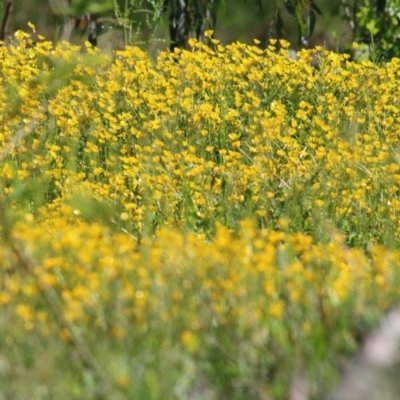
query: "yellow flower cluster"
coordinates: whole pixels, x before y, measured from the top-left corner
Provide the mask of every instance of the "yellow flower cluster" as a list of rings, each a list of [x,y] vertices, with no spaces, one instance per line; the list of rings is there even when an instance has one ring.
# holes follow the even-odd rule
[[[119,222],[140,236],[146,221],[158,225],[172,224],[193,228],[208,235],[214,231],[216,219],[231,227],[237,226],[236,221],[254,215],[262,226],[275,228],[276,220],[282,213],[290,219],[300,218],[297,228],[309,230],[318,214],[341,230],[353,244],[365,244],[360,237],[368,230],[372,241],[381,242],[388,231],[394,241],[399,237],[397,225],[400,204],[397,198],[397,184],[400,176],[397,150],[399,110],[396,104],[399,63],[396,59],[383,67],[349,62],[347,56],[330,53],[321,48],[299,52],[300,61],[289,60],[284,47],[277,53],[273,44],[266,50],[238,43],[214,49],[192,40],[194,52],[162,53],[155,64],[138,47],[116,52],[114,60],[88,48],[91,57],[80,55],[76,48],[63,44],[53,49],[47,41],[28,48],[28,41],[21,32],[19,45],[2,51],[1,59],[4,69],[2,100],[3,127],[0,142],[4,147],[18,129],[28,129],[33,119],[35,125],[30,136],[13,150],[13,158],[1,166],[1,176],[6,177],[6,193],[13,193],[15,178],[22,186],[34,182],[45,187],[43,204],[70,197],[74,190],[86,190],[99,200],[107,202],[119,216]],[[44,101],[48,103],[47,115],[37,112]],[[315,69],[309,62],[314,57],[320,60]],[[302,218],[296,209],[300,203],[303,210]]]
[[[40,290],[54,290],[60,295],[62,315],[67,322],[78,325],[93,335],[93,328],[118,339],[123,339],[133,323],[136,331],[129,334],[141,336],[150,329],[157,331],[173,321],[180,327],[183,343],[198,349],[192,343],[194,332],[200,336],[210,328],[210,321],[220,327],[230,327],[254,334],[267,330],[273,332],[288,323],[300,338],[310,333],[304,328],[321,323],[327,330],[334,327],[343,307],[351,300],[360,314],[378,297],[381,307],[386,307],[398,296],[398,273],[396,267],[400,261],[400,253],[389,252],[378,246],[372,247],[370,260],[358,249],[348,249],[340,234],[333,232],[329,244],[317,244],[309,234],[287,234],[280,230],[257,229],[251,219],[240,222],[239,235],[219,224],[212,242],[194,233],[182,233],[161,228],[156,238],[145,238],[141,244],[125,233],[113,233],[102,224],[68,223],[61,217],[41,223],[27,219],[15,224],[15,241],[23,243],[25,254],[31,255],[32,273],[18,274],[9,250],[3,249],[5,277],[0,293],[0,306],[14,307],[25,328],[30,331],[36,327],[45,336],[50,333],[49,317],[40,295]],[[382,290],[381,294],[374,293],[373,288]]]
[[[0,309],[14,312],[25,330],[71,339],[68,329],[55,327],[42,294],[57,293],[56,307],[68,325],[78,326],[90,340],[99,334],[119,341],[134,340],[150,344],[153,337],[163,349],[174,337],[187,353],[203,353],[210,333],[213,329],[249,338],[252,347],[274,350],[278,346],[296,346],[322,330],[328,337],[339,324],[346,348],[354,346],[353,317],[388,307],[399,295],[400,254],[395,248],[400,238],[398,185],[400,181],[399,145],[400,119],[399,92],[400,60],[395,59],[383,66],[349,61],[348,57],[319,48],[299,52],[299,61],[288,58],[287,41],[274,42],[266,49],[237,43],[222,47],[215,39],[210,47],[191,39],[192,51],[163,52],[154,63],[140,48],[130,47],[109,57],[88,46],[84,53],[67,43],[32,42],[28,35],[18,32],[15,44],[0,48],[0,160],[1,198],[12,222],[11,234],[1,242]],[[10,240],[19,246],[31,269],[20,274],[15,250],[9,244]]]

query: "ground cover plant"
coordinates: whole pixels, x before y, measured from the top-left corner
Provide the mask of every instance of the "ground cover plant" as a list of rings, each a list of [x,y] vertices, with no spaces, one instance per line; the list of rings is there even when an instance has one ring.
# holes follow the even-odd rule
[[[42,39],[34,45],[28,34],[17,33],[14,45],[0,48],[1,114],[0,147],[1,212],[0,321],[0,399],[13,399],[177,399],[285,399],[292,379],[300,373],[307,377],[313,398],[320,398],[333,386],[342,360],[356,351],[362,333],[399,299],[399,237],[399,92],[400,60],[395,59],[381,66],[368,62],[358,64],[321,48],[300,51],[298,61],[288,58],[288,43],[272,41],[267,50],[238,43],[222,46],[213,38],[208,45],[190,40],[191,51],[164,52],[154,62],[139,48],[129,47],[110,58],[88,44],[85,55],[79,48],[63,42],[55,46]]]

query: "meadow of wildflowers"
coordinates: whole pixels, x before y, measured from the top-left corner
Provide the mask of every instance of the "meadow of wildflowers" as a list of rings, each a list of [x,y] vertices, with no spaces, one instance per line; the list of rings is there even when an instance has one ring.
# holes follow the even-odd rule
[[[309,379],[311,395],[318,399],[333,385],[342,360],[356,351],[362,333],[399,299],[400,136],[400,59],[381,66],[368,62],[358,64],[321,48],[300,51],[298,60],[288,59],[288,42],[272,42],[266,50],[238,43],[224,46],[211,37],[208,45],[191,40],[192,51],[164,52],[154,62],[139,48],[130,47],[108,56],[89,46],[85,51],[63,42],[55,46],[43,39],[33,45],[29,35],[18,32],[14,44],[0,48],[0,215],[1,219],[0,312],[0,399],[189,399],[196,395],[204,399],[285,399],[293,377],[300,372]],[[318,60],[317,68],[310,65],[311,60]]]

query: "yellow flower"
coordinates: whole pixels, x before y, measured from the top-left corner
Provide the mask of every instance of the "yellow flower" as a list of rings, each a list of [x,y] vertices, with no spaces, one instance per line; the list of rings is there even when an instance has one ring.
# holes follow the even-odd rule
[[[191,37],[188,41],[189,46],[191,47],[195,47],[198,42],[196,39],[192,38]]]
[[[283,39],[280,39],[279,42],[280,46],[284,49],[286,49],[290,47],[290,42],[287,41]]]
[[[29,24],[27,24],[29,28],[31,28],[33,32],[37,32],[36,31],[35,25],[30,22],[27,23]]]
[[[284,229],[288,228],[289,224],[290,223],[288,219],[284,218],[279,218],[277,222],[277,224],[279,227],[279,228],[284,230]]]
[[[181,335],[181,339],[182,343],[186,349],[190,352],[195,352],[199,347],[199,343],[198,339],[195,334],[192,331],[184,330]]]
[[[0,293],[0,305],[5,305],[9,303],[11,299],[11,295],[9,293],[2,291]]]
[[[130,385],[131,381],[130,377],[126,374],[121,374],[123,375],[119,375],[116,382],[119,387],[122,388],[126,388]]]
[[[282,300],[277,300],[279,301],[276,301],[271,304],[270,305],[268,309],[271,316],[275,318],[279,318],[283,315],[285,304],[286,303]]]

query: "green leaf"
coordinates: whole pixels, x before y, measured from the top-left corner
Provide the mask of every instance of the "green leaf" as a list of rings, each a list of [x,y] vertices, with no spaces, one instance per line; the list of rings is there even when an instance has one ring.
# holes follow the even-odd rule
[[[316,16],[314,12],[310,10],[309,14],[308,23],[308,37],[309,39],[312,35],[313,34],[316,22]]]
[[[72,197],[68,202],[71,206],[77,209],[85,220],[91,222],[103,222],[101,223],[109,224],[114,214],[111,207],[108,203],[100,201],[83,193],[78,192],[72,196]]]
[[[296,11],[295,7],[291,2],[291,0],[284,0],[284,5],[287,10],[291,15],[295,15]]]
[[[303,40],[306,36],[306,24],[303,16],[302,13],[301,5],[298,3],[296,5],[295,12],[295,16],[298,27],[300,40]]]
[[[315,3],[313,0],[311,0],[309,4],[310,8],[313,12],[317,13],[322,16],[323,15],[321,10],[319,8]]]
[[[41,189],[37,183],[37,181],[31,180],[26,182],[14,181],[12,184],[14,190],[10,196],[9,195],[10,200],[14,201],[18,201],[18,203],[22,203],[27,201],[31,201],[37,198],[40,193]]]
[[[281,16],[280,10],[279,9],[276,18],[276,26],[277,34],[279,38],[283,37],[284,29],[284,24],[283,20]]]
[[[379,32],[379,28],[376,23],[376,20],[370,20],[366,25],[366,29],[372,34],[370,35],[375,35]]]
[[[113,0],[94,0],[90,1],[84,0],[72,0],[70,5],[68,9],[68,14],[75,16],[87,14],[95,14],[104,12],[113,9]]]

